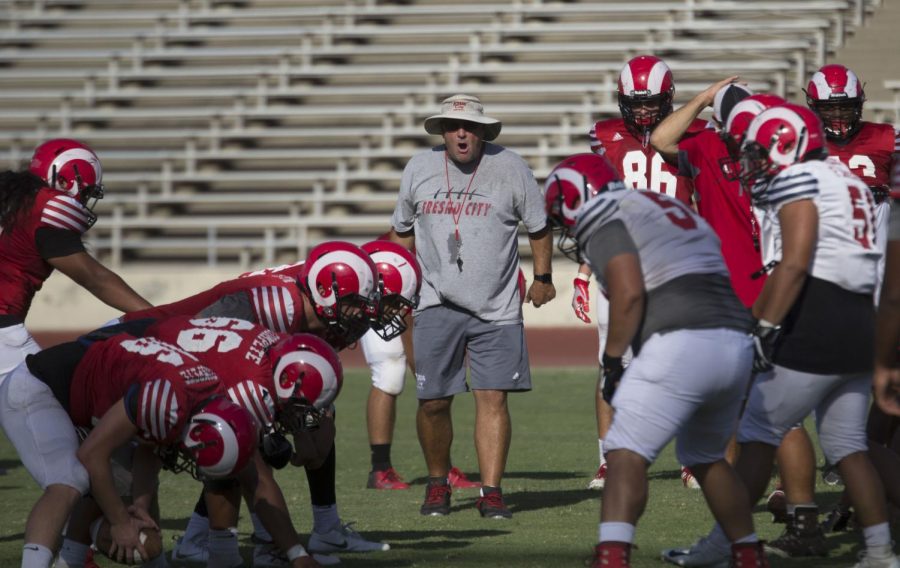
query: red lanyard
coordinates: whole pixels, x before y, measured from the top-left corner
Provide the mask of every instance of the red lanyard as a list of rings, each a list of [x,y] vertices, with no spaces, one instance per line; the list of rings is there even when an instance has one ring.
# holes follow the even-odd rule
[[[479,158],[472,175],[464,192],[461,197],[458,211],[454,213],[451,211],[455,227],[455,238],[458,244],[462,242],[461,241],[459,230],[459,222],[464,203],[468,196],[480,165],[481,155]],[[448,154],[445,150],[445,175],[447,187],[447,195],[449,200],[451,193],[451,187],[449,177]]]

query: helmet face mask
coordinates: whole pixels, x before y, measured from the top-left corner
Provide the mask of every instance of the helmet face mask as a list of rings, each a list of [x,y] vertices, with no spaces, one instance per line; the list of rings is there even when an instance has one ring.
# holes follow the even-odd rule
[[[278,414],[276,425],[276,429],[286,434],[295,435],[304,432],[311,432],[318,429],[326,413],[326,409],[317,409],[303,399],[293,398],[284,404]]]
[[[863,107],[863,101],[857,97],[853,99],[839,99],[828,101],[815,101],[810,104],[811,108],[818,114],[822,121],[825,134],[830,138],[841,141],[851,138],[861,127]]]
[[[640,95],[630,96],[619,93],[618,100],[620,111],[627,127],[632,134],[640,138],[647,137],[661,121],[672,112],[672,98],[670,93],[663,93],[652,95]]]
[[[403,333],[407,328],[406,317],[418,304],[422,279],[421,272],[414,254],[398,243],[385,240],[377,240],[364,244],[361,248],[370,256],[378,274],[377,290],[378,308],[371,325],[374,332],[386,342]]]

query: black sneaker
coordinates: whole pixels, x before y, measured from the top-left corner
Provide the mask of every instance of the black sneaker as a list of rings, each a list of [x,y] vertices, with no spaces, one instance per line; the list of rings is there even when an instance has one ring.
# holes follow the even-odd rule
[[[476,503],[476,507],[482,517],[496,519],[508,519],[512,518],[512,514],[505,505],[502,497],[502,493],[496,491],[481,496]]]
[[[789,514],[784,532],[778,538],[765,544],[765,552],[784,558],[790,558],[816,556],[827,556],[827,544],[822,530],[818,523],[818,509],[814,507],[797,507],[793,515]]]
[[[428,483],[424,502],[420,509],[421,514],[427,516],[445,516],[450,514],[450,502],[452,490],[449,483]]]

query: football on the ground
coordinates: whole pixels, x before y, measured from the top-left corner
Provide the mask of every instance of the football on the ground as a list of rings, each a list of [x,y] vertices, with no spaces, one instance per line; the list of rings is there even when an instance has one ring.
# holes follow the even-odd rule
[[[140,539],[149,557],[145,559],[141,557],[139,552],[135,549],[133,566],[157,558],[163,551],[162,538],[159,531],[150,529],[143,529],[140,533]],[[111,529],[111,525],[104,516],[94,522],[91,527],[91,533],[94,546],[100,551],[100,553],[107,557],[112,544]],[[129,564],[126,560],[125,564]]]

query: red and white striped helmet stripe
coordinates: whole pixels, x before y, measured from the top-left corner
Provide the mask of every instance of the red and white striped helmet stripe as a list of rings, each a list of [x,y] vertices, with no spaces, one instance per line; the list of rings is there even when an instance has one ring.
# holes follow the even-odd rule
[[[652,67],[646,78],[646,85],[642,84],[636,84],[632,69],[630,62],[624,66],[620,75],[620,79],[622,86],[622,90],[625,95],[633,96],[636,91],[649,91],[650,96],[660,94],[663,90],[663,84],[666,74],[670,72],[669,68],[663,61],[659,60]]]
[[[856,98],[860,96],[860,84],[858,78],[854,72],[849,69],[845,69],[844,77],[840,78],[845,80],[835,82],[835,90],[828,82],[828,77],[820,70],[813,74],[810,83],[814,84],[818,100],[828,100],[832,97],[833,91],[841,92],[846,95],[846,98]],[[842,87],[844,88],[838,91]]]
[[[279,332],[288,332],[291,328],[295,315],[295,305],[289,291],[283,287],[262,287],[251,290],[253,304],[259,323],[271,330]]]
[[[139,425],[153,438],[159,440],[166,440],[173,426],[177,423],[179,408],[177,398],[170,382],[163,378],[143,384],[140,400]]]
[[[60,194],[54,196],[46,202],[41,214],[41,223],[52,227],[84,233],[89,227],[89,218],[85,211],[84,207],[75,199],[66,195]]]
[[[266,428],[274,422],[274,402],[270,394],[266,388],[251,380],[245,380],[227,389],[227,394],[232,401],[246,409],[251,413],[260,427]]]

